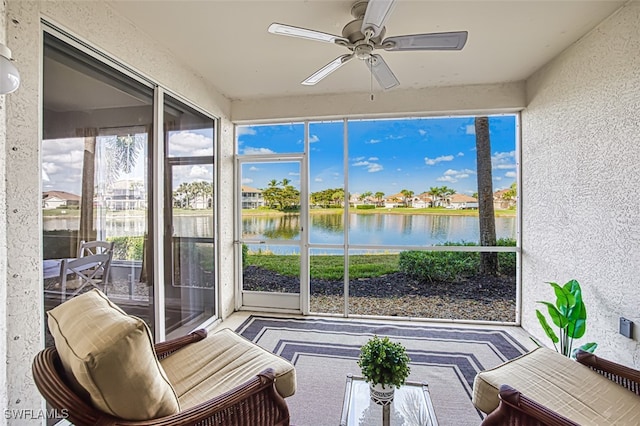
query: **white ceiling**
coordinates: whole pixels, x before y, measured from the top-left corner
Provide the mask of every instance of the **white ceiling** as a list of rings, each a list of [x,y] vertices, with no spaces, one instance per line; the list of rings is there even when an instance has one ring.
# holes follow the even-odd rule
[[[302,86],[300,82],[338,56],[349,52],[346,48],[331,44],[269,34],[266,29],[273,21],[340,35],[344,25],[353,19],[349,11],[354,1],[332,0],[247,1],[243,0],[224,1],[220,0],[200,1],[108,0],[114,10],[174,53],[177,60],[187,64],[211,83],[224,95],[233,100],[248,100],[257,98],[352,92],[368,92],[372,83],[375,91],[380,90],[362,61],[353,60],[314,86]],[[397,0],[397,4],[386,24],[386,36],[422,33],[468,30],[468,42],[462,51],[428,52],[380,52],[402,84],[393,90],[442,86],[522,81],[584,35],[626,2],[617,0],[589,0],[529,1],[525,0],[475,1]]]

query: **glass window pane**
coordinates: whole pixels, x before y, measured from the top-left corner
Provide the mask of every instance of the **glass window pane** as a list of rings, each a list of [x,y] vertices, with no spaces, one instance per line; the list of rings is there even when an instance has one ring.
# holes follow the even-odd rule
[[[214,171],[215,123],[213,119],[202,114],[169,96],[165,96],[164,108],[166,160],[165,165],[165,235],[165,324],[168,338],[180,336],[215,314],[215,231],[214,211],[215,189]]]
[[[153,90],[46,33],[44,37],[42,179],[44,279],[44,303],[46,311],[78,292],[89,290],[89,285],[75,291],[71,288],[61,289],[59,271],[49,267],[64,258],[76,258],[80,241],[102,240],[115,242],[112,264],[107,283],[98,287],[126,311],[143,318],[153,330],[153,307],[152,282],[145,270],[152,260],[144,256],[144,251],[151,249],[145,238],[148,232],[149,168],[149,148],[152,144],[153,112]],[[47,332],[46,345],[53,344]]]
[[[282,293],[293,293],[298,294],[300,290],[300,251],[299,246],[259,244],[243,244],[242,253],[243,277],[243,291]]]
[[[213,120],[196,111],[183,103],[176,100],[169,96],[165,96],[164,109],[164,120],[167,142],[166,155],[170,157],[212,157],[214,154],[214,131]]]
[[[300,199],[300,162],[250,162],[241,164],[241,173],[242,191],[241,202],[242,238],[253,240],[273,240],[277,239],[300,240],[300,217],[299,213]]]
[[[345,259],[343,250],[335,249],[310,249],[310,311],[313,313],[327,313],[342,314],[344,310],[344,273]]]
[[[515,259],[516,253],[493,253],[411,250],[396,252],[385,250],[351,250],[349,258],[349,314],[426,318],[495,321],[515,321],[515,298],[516,288]],[[483,253],[497,255],[499,266],[499,275],[479,274],[480,257]]]
[[[477,152],[476,117],[438,117],[432,118],[370,120],[349,121],[349,180],[350,202],[353,208],[350,220],[349,236],[351,244],[433,245],[451,242],[471,242],[480,243]],[[490,176],[489,202],[494,208],[496,235],[499,245],[505,243],[504,239],[514,240],[516,228],[516,163],[515,154],[516,132],[516,117],[512,115],[488,117],[489,146],[488,157]],[[373,217],[375,212],[383,217]]]
[[[310,142],[309,148],[310,192],[309,208],[310,216],[310,243],[340,244],[344,241],[343,208],[345,199],[344,190],[344,171],[343,156],[344,122],[315,122],[309,124]]]
[[[299,153],[304,151],[304,123],[289,123],[287,124],[251,125],[236,126],[236,133],[237,151],[239,155],[265,155],[277,153]]]

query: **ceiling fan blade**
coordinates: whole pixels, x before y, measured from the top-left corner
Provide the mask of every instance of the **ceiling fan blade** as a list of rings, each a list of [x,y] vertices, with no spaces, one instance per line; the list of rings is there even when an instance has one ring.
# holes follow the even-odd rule
[[[392,10],[396,0],[369,0],[367,6],[362,24],[361,32],[366,35],[366,30],[370,30],[373,31],[371,38],[378,36],[381,32],[384,25]]]
[[[278,23],[273,23],[269,26],[268,31],[273,34],[289,36],[306,39],[331,43],[336,43],[337,41],[349,44],[349,41],[343,37],[322,32]]]
[[[352,54],[346,54],[340,56],[317,71],[309,77],[300,84],[307,85],[314,85],[320,81],[339,68],[355,56]]]
[[[379,55],[375,54],[370,56],[369,60],[365,62],[376,79],[380,85],[382,87],[386,90],[399,85],[400,84],[396,77],[382,57]]]
[[[381,44],[384,49],[390,51],[432,50],[461,50],[464,46],[467,40],[468,35],[467,31],[453,32],[433,33],[399,36],[386,38]]]

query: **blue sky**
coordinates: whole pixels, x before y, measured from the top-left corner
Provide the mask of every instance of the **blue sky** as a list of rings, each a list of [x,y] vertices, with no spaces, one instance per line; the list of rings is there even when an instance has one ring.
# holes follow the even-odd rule
[[[438,117],[430,118],[349,121],[348,128],[349,151],[348,155],[349,193],[375,192],[380,191],[388,195],[395,194],[406,188],[418,194],[434,186],[447,186],[454,189],[459,193],[473,194],[477,189],[474,117]],[[343,122],[310,123],[310,188],[312,193],[327,188],[343,187],[344,168],[343,139]],[[297,124],[246,126],[238,129],[238,153],[243,154],[263,154],[303,152],[304,125]],[[516,179],[515,143],[516,139],[516,118],[513,114],[489,117],[494,185],[494,191],[509,187]],[[274,165],[261,163],[245,164],[242,172],[243,184],[257,188],[264,188],[271,179],[289,179],[295,186],[299,186],[299,170],[295,164]]]

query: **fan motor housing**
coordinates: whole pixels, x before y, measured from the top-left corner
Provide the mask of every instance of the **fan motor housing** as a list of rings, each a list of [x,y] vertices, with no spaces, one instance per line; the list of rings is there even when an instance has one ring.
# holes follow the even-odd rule
[[[361,32],[363,19],[359,18],[351,21],[345,25],[342,31],[342,36],[350,41],[350,43],[354,44],[365,39],[365,35]],[[371,38],[370,41],[376,45],[380,44],[384,36],[386,29],[383,27],[380,33],[377,37]]]

